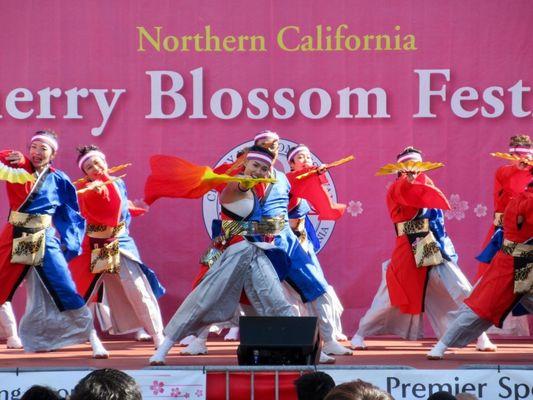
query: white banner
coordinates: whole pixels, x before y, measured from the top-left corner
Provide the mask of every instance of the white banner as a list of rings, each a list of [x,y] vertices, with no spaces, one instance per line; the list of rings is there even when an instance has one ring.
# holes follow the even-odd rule
[[[143,399],[173,399],[206,400],[206,376],[202,370],[172,370],[162,369],[160,370],[126,370],[125,372],[134,378],[142,390]],[[79,380],[92,371],[85,370],[83,371],[76,371],[18,372],[0,372],[0,400],[18,400],[27,389],[34,385],[42,385],[49,386],[59,391],[61,396],[65,397],[70,394],[72,390]]]
[[[462,392],[466,392],[474,395],[481,400],[488,400],[507,399],[512,400],[533,399],[533,371],[524,369],[487,370],[483,369],[477,370],[427,370],[377,369],[371,370],[343,369],[324,369],[323,371],[331,375],[337,384],[360,379],[371,383],[388,392],[397,400],[426,400],[433,392],[447,391],[455,395]]]

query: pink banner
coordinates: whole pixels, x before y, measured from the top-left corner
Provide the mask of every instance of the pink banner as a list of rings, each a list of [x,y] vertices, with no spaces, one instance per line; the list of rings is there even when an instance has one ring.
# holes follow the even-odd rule
[[[105,151],[111,164],[133,163],[126,178],[130,199],[141,198],[150,154],[174,154],[199,164],[214,165],[264,128],[275,129],[286,142],[306,143],[317,158],[326,163],[354,153],[356,160],[330,172],[338,200],[348,204],[347,214],[335,224],[329,224],[320,258],[329,282],[335,287],[345,307],[345,331],[351,334],[371,301],[380,280],[381,263],[391,255],[394,233],[383,199],[391,178],[375,177],[375,172],[409,144],[423,149],[426,160],[444,162],[446,167],[430,174],[450,199],[453,209],[446,213],[447,227],[459,254],[460,266],[472,278],[476,267],[475,258],[491,221],[493,173],[504,161],[489,157],[490,152],[507,150],[509,136],[520,133],[531,134],[533,52],[531,48],[531,24],[533,12],[530,1],[406,1],[398,2],[352,1],[157,1],[25,2],[6,0],[1,4],[0,123],[0,148],[25,149],[31,132],[48,127],[60,132],[61,148],[55,165],[77,179],[81,174],[75,163],[77,145],[95,143]],[[210,210],[208,197],[202,201],[164,199],[154,204],[147,215],[134,221],[132,231],[145,262],[154,268],[169,291],[161,301],[166,321],[187,294],[198,270],[198,258],[209,242],[204,223]],[[7,214],[5,193],[1,193],[2,213]]]

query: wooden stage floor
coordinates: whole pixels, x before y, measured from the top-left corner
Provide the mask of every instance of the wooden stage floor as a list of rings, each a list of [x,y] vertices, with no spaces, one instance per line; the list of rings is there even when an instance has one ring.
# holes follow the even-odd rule
[[[495,366],[499,365],[528,366],[533,367],[533,343],[531,339],[495,340],[499,350],[494,353],[484,353],[476,351],[473,345],[466,348],[452,350],[443,361],[430,361],[425,358],[426,353],[435,342],[431,340],[414,341],[412,342],[395,339],[372,338],[366,341],[370,349],[363,351],[354,351],[352,356],[336,356],[336,363],[332,366],[344,367],[393,366],[405,366],[420,369],[454,369],[472,365]],[[0,344],[0,369],[30,368],[43,369],[96,368],[110,367],[126,370],[149,368],[148,358],[154,353],[152,343],[144,343],[122,340],[109,340],[103,342],[112,356],[106,360],[92,360],[89,344],[68,347],[60,351],[44,353],[25,353],[21,350],[7,350],[4,344]],[[236,349],[239,342],[225,342],[217,337],[208,341],[209,354],[200,356],[179,356],[180,347],[174,346],[167,359],[167,366],[237,366]]]

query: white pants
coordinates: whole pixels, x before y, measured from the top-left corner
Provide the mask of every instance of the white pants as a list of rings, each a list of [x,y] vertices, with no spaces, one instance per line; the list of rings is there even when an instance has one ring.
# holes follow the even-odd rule
[[[163,324],[159,305],[147,279],[137,262],[132,260],[128,256],[121,255],[121,267],[118,274],[102,274],[94,289],[94,294],[102,285],[104,291],[103,302],[94,304],[94,311],[103,330],[108,331],[112,334],[124,334],[136,331],[143,327],[151,336],[160,335],[163,331]]]
[[[14,337],[12,336],[17,336],[17,325],[15,316],[12,307],[11,302],[6,302],[0,306],[0,337],[5,338]]]
[[[191,334],[198,335],[205,326],[215,323],[224,322],[232,319],[239,305],[240,296],[243,288],[252,306],[260,316],[295,316],[294,312],[284,296],[279,279],[272,264],[258,244],[253,244],[246,241],[241,241],[229,247],[208,271],[200,283],[186,298],[165,328],[165,336],[173,341],[177,341]]]
[[[26,275],[27,297],[25,315],[21,318],[19,327],[20,335],[25,351],[30,352],[55,350],[66,346],[85,343],[89,340],[90,333],[93,328],[93,320],[90,310],[85,305],[78,309],[73,310],[59,311],[52,298],[34,267],[31,267]]]
[[[459,307],[470,292],[472,287],[458,266],[451,262],[445,261],[444,263],[431,267],[428,273],[428,280],[425,298],[425,310],[435,335],[439,338],[444,334],[453,317],[452,312]],[[423,337],[423,314],[414,315],[402,313],[398,308],[391,305],[386,281],[386,271],[390,263],[390,259],[382,264],[382,280],[370,308],[360,321],[357,335],[364,337],[374,335],[393,334],[409,340],[416,340]]]

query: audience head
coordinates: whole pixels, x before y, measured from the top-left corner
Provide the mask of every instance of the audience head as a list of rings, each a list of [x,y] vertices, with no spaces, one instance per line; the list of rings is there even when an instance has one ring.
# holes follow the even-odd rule
[[[475,395],[468,393],[460,393],[456,395],[456,399],[459,400],[478,400],[478,399]]]
[[[325,400],[394,400],[390,394],[367,382],[360,380],[356,380],[354,381],[341,384],[332,389],[325,398]]]
[[[456,400],[456,397],[450,393],[446,391],[438,391],[440,392],[436,392],[430,395],[427,400]]]
[[[294,383],[295,383],[298,400],[323,400],[330,390],[335,387],[335,383],[331,376],[326,373],[317,371],[319,372],[314,372],[305,374],[296,379]]]
[[[20,400],[60,400],[63,398],[56,391],[46,386],[34,385],[26,391]]]
[[[142,400],[142,395],[140,389],[133,378],[127,374],[119,370],[108,368],[93,371],[78,382],[73,391],[70,400]]]

